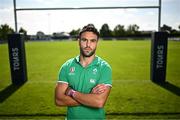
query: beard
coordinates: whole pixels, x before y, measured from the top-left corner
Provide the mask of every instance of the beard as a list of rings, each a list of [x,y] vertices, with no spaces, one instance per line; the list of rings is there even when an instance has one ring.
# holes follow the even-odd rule
[[[92,48],[87,47],[85,48],[81,48],[80,46],[80,52],[83,57],[90,57],[95,54],[96,49],[92,50],[88,52],[85,51],[85,49],[89,48],[90,49]]]

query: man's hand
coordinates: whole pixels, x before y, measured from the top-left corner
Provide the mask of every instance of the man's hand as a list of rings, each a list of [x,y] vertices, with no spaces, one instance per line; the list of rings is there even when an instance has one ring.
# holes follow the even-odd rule
[[[95,94],[99,94],[103,93],[107,90],[107,86],[104,84],[98,84],[97,86],[92,89],[91,93]]]

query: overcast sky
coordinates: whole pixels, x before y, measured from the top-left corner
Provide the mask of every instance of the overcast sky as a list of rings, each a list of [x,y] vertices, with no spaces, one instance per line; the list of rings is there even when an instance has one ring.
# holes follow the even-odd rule
[[[58,11],[17,11],[18,24],[18,28],[22,27],[27,30],[28,34],[36,34],[37,31],[42,31],[47,34],[51,34],[54,32],[63,32],[61,31],[69,32],[73,29],[78,29],[89,23],[93,23],[99,30],[103,24],[107,23],[112,30],[118,24],[124,25],[126,29],[129,24],[136,24],[140,26],[140,30],[158,30],[158,9],[117,9],[111,10],[70,10],[64,11],[66,10]],[[99,7],[103,6],[106,7],[135,6],[158,6],[158,0],[16,0],[17,8],[31,8],[35,7],[39,8],[50,7],[50,8],[55,7]],[[162,16],[161,25],[166,24],[173,27],[176,30],[180,24],[180,0],[162,0]],[[0,0],[0,24],[7,24],[14,28],[13,0]]]

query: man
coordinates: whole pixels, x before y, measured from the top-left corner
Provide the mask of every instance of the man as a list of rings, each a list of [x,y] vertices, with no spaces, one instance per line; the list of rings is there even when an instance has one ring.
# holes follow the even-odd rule
[[[96,48],[98,43],[99,35],[99,33],[96,28],[91,24],[87,24],[89,25],[83,27],[79,34],[78,40],[80,49],[80,55],[65,62],[62,66],[59,73],[59,78],[55,91],[55,102],[57,106],[68,106],[67,115],[67,119],[85,119],[83,120],[89,119],[93,119],[97,120],[105,119],[105,113],[103,108],[109,95],[112,84],[112,71],[110,65],[105,61],[99,57],[95,55]]]

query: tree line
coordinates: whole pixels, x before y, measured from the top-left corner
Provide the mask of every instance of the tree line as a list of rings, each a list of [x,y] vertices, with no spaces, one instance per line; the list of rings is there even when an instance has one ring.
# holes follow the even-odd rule
[[[125,25],[122,25],[118,24],[112,31],[107,23],[105,23],[105,25],[104,23],[99,31],[100,33],[100,37],[120,37],[132,34],[136,34],[140,32],[139,30],[139,26],[135,24],[131,25],[128,26],[127,31],[124,26]],[[79,33],[80,29],[76,29],[78,30],[72,30],[70,33],[70,35],[75,36]]]
[[[0,41],[7,41],[8,37],[8,34],[16,33],[15,32],[13,28],[12,28],[7,24],[3,24],[1,25],[0,26]],[[23,33],[26,37],[27,35],[27,31],[21,27],[19,31],[19,33]]]
[[[125,26],[120,24],[116,25],[112,31],[107,23],[106,23],[102,25],[99,31],[100,33],[100,37],[103,38],[109,38],[116,37],[114,38],[125,37],[131,37],[135,36],[146,37],[150,37],[151,33],[151,31],[140,31],[139,29],[140,27],[136,24],[129,25],[126,29]],[[7,41],[7,38],[8,34],[14,33],[14,30],[7,24],[3,24],[1,25],[0,26],[0,41]],[[173,35],[180,37],[180,25],[178,26],[178,30],[175,29],[170,26],[164,24],[161,28],[161,31],[165,31],[169,33],[170,36],[174,36]],[[78,34],[81,29],[80,28],[78,29],[74,29],[69,32],[69,34],[73,37],[77,37]],[[21,27],[18,32],[21,33],[22,33],[26,36],[28,36],[27,34],[27,30]]]
[[[129,25],[126,29],[125,26],[120,24],[116,25],[114,29],[112,31],[110,28],[108,24],[106,23],[104,24],[103,24],[99,31],[100,33],[100,37],[103,38],[111,38],[116,37],[114,38],[125,37],[150,37],[152,31],[140,31],[139,29],[140,27],[136,24]],[[161,28],[161,32],[162,31],[168,32],[170,36],[172,35],[179,36],[180,38],[180,24],[178,27],[179,30],[174,29],[170,26],[164,24]],[[75,36],[79,34],[80,29],[76,29],[78,30],[72,30],[70,33],[71,36]]]

